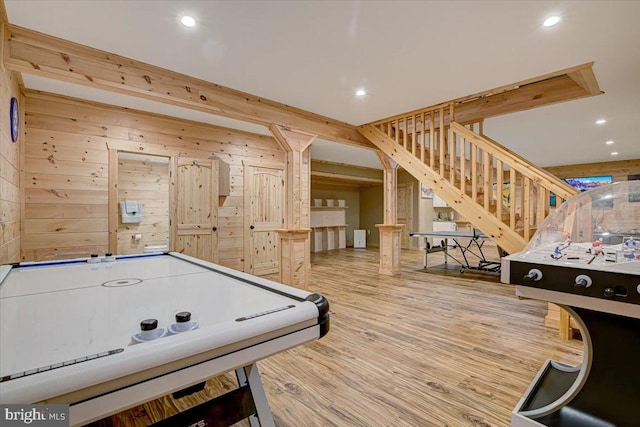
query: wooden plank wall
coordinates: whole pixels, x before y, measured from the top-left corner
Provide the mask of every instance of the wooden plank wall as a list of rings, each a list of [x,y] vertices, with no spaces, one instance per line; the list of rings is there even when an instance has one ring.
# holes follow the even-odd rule
[[[40,260],[107,251],[108,233],[105,227],[94,229],[97,223],[103,224],[108,217],[108,163],[107,144],[140,153],[150,150],[171,150],[181,156],[203,158],[217,156],[230,166],[230,195],[220,199],[218,228],[219,238],[219,263],[233,268],[243,270],[243,160],[281,163],[285,168],[285,154],[273,138],[225,128],[38,92],[28,91],[26,95],[26,155],[25,226],[23,260]]]
[[[142,223],[123,223],[119,214],[118,233],[118,254],[129,254],[142,253],[145,246],[160,245],[168,245],[169,241],[169,163],[168,158],[153,156],[130,158],[128,154],[124,159],[121,154],[118,163],[118,203],[125,200],[143,202],[143,208]],[[141,234],[141,240],[137,243],[134,238],[134,234]]]
[[[640,159],[606,162],[547,167],[544,169],[560,178],[570,178],[596,176],[612,176],[612,180],[615,182],[628,180],[628,175],[636,175],[640,174]]]
[[[24,141],[24,98],[20,90],[20,74],[0,68],[0,200],[0,264],[20,262],[21,238],[21,204],[20,171],[21,147]],[[12,142],[9,122],[10,110],[10,99],[15,96],[19,101],[21,113],[20,128],[20,138],[16,144]]]

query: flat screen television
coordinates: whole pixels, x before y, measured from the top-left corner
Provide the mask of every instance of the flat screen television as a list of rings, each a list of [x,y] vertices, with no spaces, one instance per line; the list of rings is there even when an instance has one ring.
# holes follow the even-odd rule
[[[563,180],[568,183],[568,184],[582,192],[605,185],[613,183],[612,176],[593,176],[591,177],[585,177],[567,178]],[[613,207],[613,199],[601,198],[593,201],[593,208],[609,208]],[[556,206],[556,195],[551,193],[550,200],[550,206]]]

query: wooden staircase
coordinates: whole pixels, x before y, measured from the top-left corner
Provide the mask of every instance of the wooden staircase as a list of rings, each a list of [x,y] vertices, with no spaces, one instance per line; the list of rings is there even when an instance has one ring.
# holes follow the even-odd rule
[[[550,211],[550,194],[555,193],[558,203],[577,194],[577,190],[551,174],[529,162],[483,134],[482,127],[483,119],[476,119],[472,122],[460,123],[455,121],[456,102],[449,102],[359,126],[357,130],[373,144],[441,198],[508,253],[514,253],[523,249],[525,245]]]

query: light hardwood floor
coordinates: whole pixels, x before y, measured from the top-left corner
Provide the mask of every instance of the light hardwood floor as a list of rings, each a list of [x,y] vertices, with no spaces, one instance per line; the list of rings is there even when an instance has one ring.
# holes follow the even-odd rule
[[[345,249],[326,253],[312,253],[312,291],[322,293],[331,303],[331,332],[322,339],[274,356],[258,363],[277,427],[330,426],[407,426],[418,427],[441,426],[509,426],[511,411],[547,357],[573,364],[582,361],[582,343],[578,341],[561,341],[556,331],[544,326],[545,302],[516,299],[513,286],[484,281],[480,274],[445,276],[423,272],[421,251],[402,251],[402,275],[395,277],[378,275],[378,252],[374,249]],[[209,383],[205,391],[178,401],[168,398],[155,401],[100,422],[102,426],[146,425],[192,405],[198,400],[233,386],[233,377],[229,375]],[[439,254],[431,254],[428,262],[437,264]]]

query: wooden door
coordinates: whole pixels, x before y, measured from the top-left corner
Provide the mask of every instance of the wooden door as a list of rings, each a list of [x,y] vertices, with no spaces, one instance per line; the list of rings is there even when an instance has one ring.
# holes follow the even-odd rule
[[[168,157],[144,155],[118,152],[117,201],[123,201],[127,200],[140,202],[144,205],[141,223],[123,223],[118,220],[117,237],[117,255],[142,253],[144,248],[151,246],[166,246],[170,240],[169,214],[170,204],[170,161]],[[141,234],[142,238],[138,241],[133,237],[137,234]]]
[[[245,213],[244,217],[245,235],[245,271],[257,275],[279,273],[279,246],[276,230],[284,228],[285,176],[284,168],[273,166],[244,165],[244,182],[245,186],[244,201]]]
[[[405,183],[403,184],[398,184],[397,189],[397,223],[405,225],[401,232],[401,249],[407,249],[411,247],[411,239],[410,234],[413,230],[413,183]]]
[[[217,238],[217,205],[218,197],[217,174],[217,161],[209,159],[199,159],[182,157],[177,159],[175,210],[175,241],[173,245],[173,250],[211,262],[217,262],[218,257]]]

